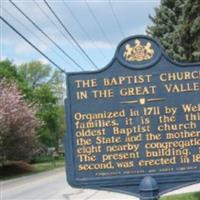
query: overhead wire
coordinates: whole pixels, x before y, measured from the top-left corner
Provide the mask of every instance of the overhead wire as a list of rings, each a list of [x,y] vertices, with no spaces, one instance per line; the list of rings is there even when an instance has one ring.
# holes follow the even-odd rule
[[[81,50],[77,49],[75,48],[77,48],[75,44],[66,36],[62,30],[62,29],[59,28],[59,27],[51,18],[47,13],[40,5],[36,0],[32,0],[40,10],[47,19],[57,28],[60,33],[66,40],[68,42],[74,47],[75,47],[74,51],[75,50],[80,54],[83,52],[78,52]]]
[[[27,26],[25,25],[18,19],[7,10],[3,7],[2,8],[4,11],[5,12],[12,18],[16,21],[26,30],[27,30],[33,35],[42,43],[47,47],[49,45],[36,34]],[[62,59],[69,65],[71,64],[66,60],[64,60],[62,56],[60,54],[53,50],[54,53]]]
[[[112,44],[108,37],[107,36],[107,35],[104,30],[101,24],[94,13],[92,9],[87,1],[88,0],[85,0],[86,5],[91,15],[99,28],[102,34],[106,40],[109,44],[111,47],[112,45]]]
[[[90,42],[91,40],[91,42],[96,49],[97,49],[104,59],[105,59],[106,56],[105,55],[102,51],[98,46],[99,45],[96,45],[95,41],[86,30],[82,24],[76,16],[73,11],[67,3],[67,2],[63,0],[64,5],[67,9],[73,18],[79,26],[82,31],[85,35]]]
[[[57,15],[50,5],[48,3],[46,0],[44,0],[45,3],[49,9],[55,17],[60,23],[64,29],[66,31],[73,41],[79,48],[82,52],[88,59],[95,68],[98,69],[97,65],[94,63],[94,62],[86,52],[75,38],[73,35],[68,29]]]
[[[112,1],[110,0],[108,0],[109,5],[111,9],[113,15],[117,25],[122,36],[123,37],[125,37],[125,35],[123,31],[120,23],[116,14],[114,10],[114,8],[112,4]]]
[[[79,69],[84,70],[84,68],[79,65],[74,59],[59,46],[56,42],[41,29],[36,23],[21,10],[13,1],[9,0],[9,1],[23,16],[29,21],[44,35],[60,50],[64,55],[76,65]]]
[[[64,70],[57,64],[44,53],[31,42],[23,35],[16,29],[6,20],[1,16],[0,15],[0,19],[6,24],[14,31],[22,38],[30,45],[42,55],[51,63],[58,69],[63,73],[67,74],[65,73],[68,73]]]

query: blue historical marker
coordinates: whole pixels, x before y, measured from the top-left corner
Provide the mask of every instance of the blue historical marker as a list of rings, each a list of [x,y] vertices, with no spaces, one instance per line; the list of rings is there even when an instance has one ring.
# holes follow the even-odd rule
[[[68,97],[66,103],[66,113],[67,133],[65,139],[67,179],[70,185],[75,187],[101,189],[116,191],[132,194],[144,199],[158,199],[160,195],[174,189],[200,181],[200,64],[183,64],[173,61],[165,55],[159,44],[152,38],[140,35],[127,38],[120,43],[112,60],[106,67],[98,71],[74,73],[68,73],[67,78]]]

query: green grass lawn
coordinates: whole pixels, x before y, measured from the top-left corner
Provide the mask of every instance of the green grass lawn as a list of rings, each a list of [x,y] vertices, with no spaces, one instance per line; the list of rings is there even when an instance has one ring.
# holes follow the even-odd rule
[[[31,165],[36,169],[33,171],[37,172],[40,172],[50,170],[55,168],[62,167],[65,165],[64,160],[64,159],[61,160],[51,161],[38,163],[34,164]]]
[[[64,158],[63,156],[55,160],[50,157],[44,156],[46,157],[41,157],[35,158],[33,162],[32,163],[28,163],[20,161],[8,161],[5,165],[0,167],[0,179],[3,180],[19,177],[24,175],[28,175],[36,173],[54,169],[57,168],[62,167],[65,165]]]
[[[200,200],[200,192],[195,192],[197,193],[190,193],[179,195],[175,195],[163,197],[159,200]]]

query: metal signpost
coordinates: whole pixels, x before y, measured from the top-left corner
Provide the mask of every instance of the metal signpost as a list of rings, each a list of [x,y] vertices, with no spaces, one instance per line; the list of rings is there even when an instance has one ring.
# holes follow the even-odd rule
[[[181,64],[169,59],[155,40],[149,37],[140,35],[127,38],[120,43],[112,60],[106,67],[98,71],[74,73],[68,73],[67,78],[68,98],[66,102],[66,113],[67,133],[65,139],[67,181],[70,185],[77,187],[110,190],[132,194],[142,199],[159,199],[159,196],[171,190],[195,183],[200,181],[200,64]]]

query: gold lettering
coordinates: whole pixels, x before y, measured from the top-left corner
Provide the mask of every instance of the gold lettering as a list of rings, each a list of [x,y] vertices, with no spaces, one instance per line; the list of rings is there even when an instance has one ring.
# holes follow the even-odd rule
[[[129,88],[122,88],[120,91],[120,95],[123,96],[135,96],[142,95],[155,94],[156,92],[156,86],[154,85],[152,86],[139,87]]]
[[[177,84],[165,84],[164,86],[167,92],[170,93],[175,93],[188,92],[199,91],[200,89],[200,83],[198,82],[193,82],[195,83]]]
[[[169,81],[175,81],[179,80],[177,81],[186,80],[193,80],[200,79],[200,71],[194,71],[188,72],[190,71],[184,71],[186,72],[181,72],[165,73],[161,73],[160,76],[160,80],[164,82]]]
[[[97,80],[96,79],[92,79],[90,80],[75,80],[76,86],[78,88],[86,88],[93,87],[97,87]]]

